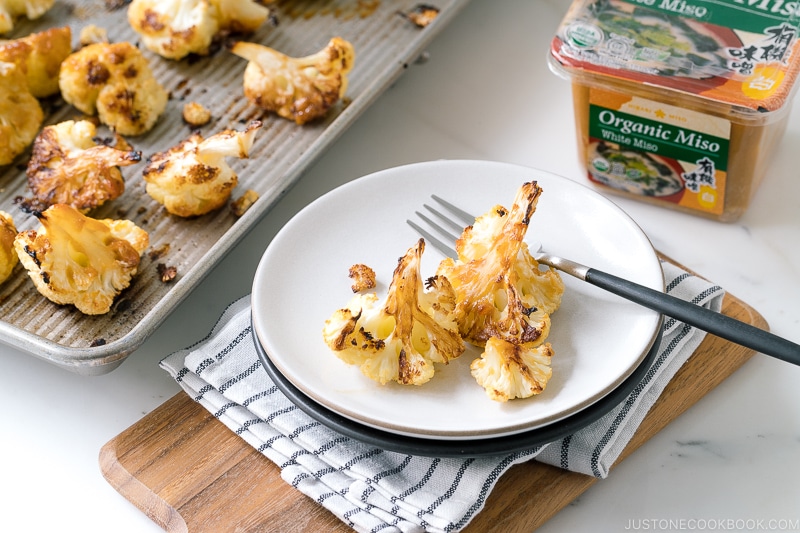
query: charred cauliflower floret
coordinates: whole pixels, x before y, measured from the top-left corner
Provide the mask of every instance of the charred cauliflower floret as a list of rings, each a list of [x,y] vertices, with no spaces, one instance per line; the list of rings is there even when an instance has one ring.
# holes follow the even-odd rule
[[[470,366],[472,375],[484,389],[488,397],[495,401],[503,402],[516,398],[525,398],[542,393],[552,374],[550,363],[553,352],[549,342],[534,347],[531,343],[517,344],[492,336],[486,343],[485,350],[479,359],[475,359]]]
[[[68,56],[60,66],[59,85],[64,100],[88,115],[97,114],[101,122],[122,135],[140,135],[150,130],[165,109],[169,94],[155,79],[146,59],[136,47],[127,42],[91,44]]]
[[[363,374],[382,384],[395,381],[401,384],[421,385],[430,380],[435,372],[434,363],[446,363],[462,354],[465,348],[452,317],[456,297],[446,279],[439,277],[430,278],[427,282],[427,290],[420,273],[420,261],[425,242],[421,239],[399,260],[385,301],[381,302],[375,293],[356,294],[345,308],[336,311],[324,324],[323,337],[327,345],[346,363],[359,366]]]
[[[243,79],[244,94],[254,105],[300,124],[322,117],[344,96],[348,83],[347,77],[353,66],[355,55],[353,46],[344,39],[335,36],[324,49],[312,55],[300,58],[293,58],[263,45],[239,41],[230,49],[234,54],[248,60]]]
[[[83,215],[72,207],[58,204],[39,214],[41,225],[39,229],[20,232],[15,239],[14,245],[19,258],[37,289],[41,294],[56,304],[72,304],[83,313],[91,315],[107,313],[117,295],[130,284],[132,277],[137,273],[141,255],[148,245],[148,234],[129,220],[96,220]]]
[[[155,200],[163,205],[172,214],[183,217],[199,216],[220,208],[227,202],[238,181],[237,175],[224,159],[228,157],[247,158],[256,133],[263,123],[253,120],[242,133],[227,129],[205,139],[200,133],[194,133],[187,139],[167,151],[158,153],[152,156],[143,173],[147,193]]]
[[[471,363],[472,375],[494,401],[505,401],[515,398],[525,398],[542,392],[551,376],[550,359],[554,353],[550,344],[545,342],[550,330],[550,314],[558,309],[564,289],[563,281],[557,271],[549,269],[542,271],[523,240],[542,191],[536,182],[524,183],[518,191],[511,210],[498,205],[476,219],[473,225],[466,228],[456,243],[459,260],[445,259],[440,264],[436,274],[449,278],[457,296],[456,317],[461,335],[473,344],[484,347],[483,355]]]
[[[211,43],[222,33],[250,33],[259,28],[269,15],[269,8],[250,0],[132,0],[127,13],[129,24],[140,35],[145,46],[150,50],[166,58],[173,59],[181,59],[192,53],[207,56]]]
[[[348,276],[354,281],[351,286],[351,290],[355,293],[362,292],[376,287],[376,274],[373,269],[366,265],[362,264],[355,264],[350,267]]]
[[[22,38],[4,42],[0,42],[0,61],[15,63],[25,74],[29,90],[32,95],[40,99],[59,93],[59,84],[58,80],[61,63],[71,53],[71,31],[69,26],[45,30],[38,33],[34,33]]]
[[[459,257],[457,261],[447,258],[440,263],[437,273],[450,281],[457,295],[456,315],[460,331],[465,340],[482,347],[493,336],[518,344],[543,342],[549,332],[551,314],[560,304],[564,284],[558,273],[553,270],[540,272],[536,261],[531,255],[523,239],[542,190],[534,181],[520,187],[510,211],[499,205],[477,218],[473,226],[466,228],[456,244]]]
[[[0,165],[7,165],[13,162],[16,156],[22,153],[34,139],[43,121],[43,111],[38,101],[29,91],[25,75],[15,64],[0,61]]]
[[[17,234],[13,219],[10,214],[0,210],[0,285],[9,278],[14,268],[19,260],[14,247],[14,240]]]
[[[31,20],[39,18],[53,6],[55,0],[0,0],[0,34],[7,33],[13,29],[14,23],[19,17],[24,16]]]
[[[28,186],[34,197],[21,202],[27,210],[42,211],[55,204],[67,204],[84,213],[120,196],[125,191],[125,183],[119,167],[131,165],[141,160],[141,151],[123,150],[95,142],[96,128],[91,121],[67,121],[54,125],[45,127],[33,143],[32,155],[27,168]]]

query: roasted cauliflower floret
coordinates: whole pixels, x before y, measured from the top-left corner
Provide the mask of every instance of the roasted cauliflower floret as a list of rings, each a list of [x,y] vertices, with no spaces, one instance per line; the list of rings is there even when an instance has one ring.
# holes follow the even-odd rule
[[[14,248],[14,242],[17,232],[13,219],[10,214],[0,210],[0,285],[9,278],[14,268],[19,261],[18,257]]]
[[[434,6],[427,4],[417,4],[415,7],[406,13],[400,13],[402,15],[416,26],[420,28],[424,28],[431,24],[438,16],[440,12],[440,9]]]
[[[251,0],[132,0],[127,13],[129,24],[140,35],[145,46],[150,50],[166,58],[181,59],[192,53],[206,56],[214,39],[224,32],[250,33],[256,30],[268,17],[269,9]]]
[[[79,44],[82,48],[91,44],[102,43],[108,43],[109,41],[107,30],[104,28],[93,24],[89,24],[81,29],[79,35]]]
[[[518,190],[511,211],[498,205],[476,219],[474,224],[466,228],[456,243],[459,260],[445,259],[440,264],[436,274],[449,278],[457,296],[456,317],[461,335],[474,344],[485,347],[482,356],[471,363],[472,374],[491,399],[499,401],[528,397],[542,392],[551,376],[550,359],[553,354],[551,344],[545,342],[550,330],[550,316],[560,305],[564,289],[563,281],[557,271],[549,269],[542,271],[523,240],[542,191],[536,182],[528,182]]]
[[[198,127],[206,125],[212,119],[211,111],[201,104],[196,102],[189,102],[183,105],[182,116],[184,121],[191,126]]]
[[[148,0],[133,0],[128,9],[128,20],[131,26],[141,37],[143,44],[150,50],[166,58],[180,59],[192,53],[207,54],[213,37],[219,28],[211,4],[205,0],[170,0],[166,1]]]
[[[375,293],[356,294],[345,308],[336,311],[324,324],[323,337],[327,345],[346,363],[359,366],[363,374],[382,384],[392,381],[402,384],[421,385],[430,380],[435,372],[434,363],[446,363],[462,354],[465,348],[452,317],[456,297],[446,279],[439,277],[430,278],[427,282],[427,291],[420,274],[420,261],[425,242],[421,239],[398,262],[385,301],[381,302]]]
[[[15,64],[0,61],[0,165],[7,165],[13,162],[16,156],[22,153],[34,139],[43,121],[43,111],[38,101],[29,91],[25,75]]]
[[[14,23],[18,17],[25,16],[30,20],[34,20],[40,17],[53,6],[55,0],[0,0],[0,34],[9,32],[14,28]]]
[[[249,61],[244,73],[243,86],[245,96],[255,105],[301,124],[323,117],[345,94],[348,83],[348,75],[354,64],[355,53],[352,45],[342,38],[334,37],[324,49],[312,55],[300,58],[293,58],[263,45],[239,41],[231,49],[232,53]]]
[[[59,90],[59,84],[58,80],[61,63],[71,53],[71,31],[69,26],[53,28],[38,33],[34,33],[22,38],[4,42],[0,42],[0,61],[4,61],[14,63],[25,73],[29,90],[34,97],[42,98],[57,94]]]
[[[241,217],[252,207],[259,198],[259,194],[255,191],[251,189],[247,189],[242,194],[242,195],[232,201],[230,208],[234,216]]]
[[[456,317],[461,335],[470,342],[482,347],[493,336],[518,344],[529,343],[541,344],[548,335],[550,326],[550,315],[560,304],[564,284],[558,273],[553,270],[540,272],[536,261],[531,255],[523,239],[542,190],[534,181],[520,187],[510,211],[498,205],[476,220],[473,226],[466,228],[456,244],[459,257],[457,261],[447,258],[440,263],[437,273],[447,278],[457,294]]]
[[[348,277],[354,281],[351,286],[351,290],[355,293],[362,292],[376,287],[376,274],[373,269],[366,265],[362,264],[355,264],[350,267]]]
[[[479,359],[475,359],[470,366],[472,375],[483,388],[490,399],[503,402],[516,398],[526,398],[543,392],[552,374],[550,363],[553,352],[549,342],[534,347],[532,343],[518,344],[493,337],[486,342],[485,350]]]
[[[135,136],[149,131],[166,108],[168,93],[155,79],[146,59],[136,47],[127,42],[91,44],[68,56],[62,63],[59,78],[59,86],[64,99],[82,112],[91,115],[97,114],[101,122],[120,134]]]
[[[141,160],[141,152],[116,148],[95,142],[96,128],[92,121],[69,121],[43,128],[33,143],[32,155],[27,168],[27,180],[33,198],[24,200],[22,204],[27,210],[42,211],[53,204],[67,204],[84,213],[120,196],[125,191],[125,183],[119,167],[131,165]]]
[[[218,10],[220,28],[227,32],[237,34],[245,34],[252,33],[259,29],[265,21],[269,18],[270,9],[262,3],[270,3],[269,1],[260,3],[253,0],[211,0],[212,5]]]
[[[41,223],[40,229],[20,232],[15,239],[14,245],[19,258],[37,289],[41,294],[56,304],[72,304],[83,313],[91,315],[108,313],[117,295],[129,285],[139,266],[141,256],[149,242],[148,234],[129,220],[97,220],[85,216],[70,206],[56,204],[38,215]]]
[[[143,173],[147,193],[155,200],[163,205],[172,214],[183,217],[199,216],[220,208],[227,202],[238,181],[237,175],[224,159],[228,157],[247,158],[256,133],[263,124],[258,121],[252,121],[242,133],[228,129],[204,139],[200,133],[194,133],[187,139],[167,151],[158,153],[152,156]]]

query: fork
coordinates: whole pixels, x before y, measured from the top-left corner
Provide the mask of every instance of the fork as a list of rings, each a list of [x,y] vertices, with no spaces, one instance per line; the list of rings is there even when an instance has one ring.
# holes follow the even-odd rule
[[[540,244],[529,247],[534,258],[539,262],[648,308],[735,343],[787,362],[800,366],[800,345],[756,327],[728,316],[670,295],[613,275],[543,251]],[[424,208],[438,218],[439,223],[420,211],[415,211],[416,215],[449,242],[441,239],[409,218],[406,222],[433,246],[449,257],[458,258],[453,244],[466,226],[474,223],[475,217],[435,194],[430,197],[442,206],[461,222],[456,222],[443,212],[423,203]]]

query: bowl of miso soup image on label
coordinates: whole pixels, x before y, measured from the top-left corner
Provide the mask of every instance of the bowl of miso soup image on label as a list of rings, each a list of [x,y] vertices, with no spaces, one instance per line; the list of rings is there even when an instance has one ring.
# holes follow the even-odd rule
[[[590,179],[600,184],[635,195],[654,197],[667,201],[679,202],[684,192],[683,169],[677,161],[650,153],[641,152],[622,148],[617,144],[604,141],[593,141],[587,147],[587,163]]]

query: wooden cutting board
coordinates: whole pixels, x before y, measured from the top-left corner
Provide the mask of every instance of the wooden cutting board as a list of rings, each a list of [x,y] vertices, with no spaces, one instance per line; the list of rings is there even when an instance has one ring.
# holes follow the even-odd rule
[[[346,532],[351,530],[328,511],[283,481],[278,467],[217,420],[182,391],[110,441],[101,449],[99,461],[103,475],[111,485],[168,532],[217,533],[228,531],[313,532]],[[528,533],[541,525],[596,482],[594,478],[531,461],[511,467],[498,481],[484,508],[464,531],[469,532]],[[755,352],[708,334],[702,343],[665,389],[618,460],[623,460],[747,361]],[[732,295],[725,295],[722,311],[726,314],[766,330],[766,321],[752,308]]]

